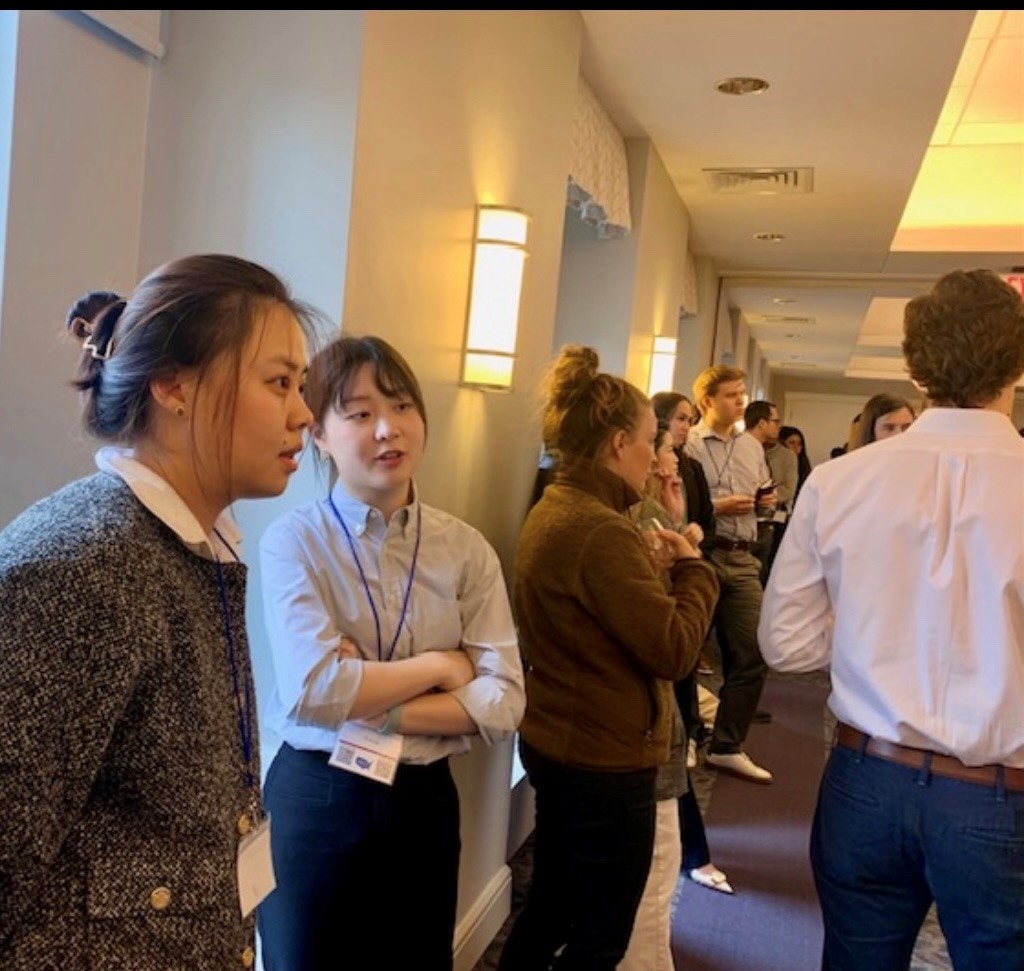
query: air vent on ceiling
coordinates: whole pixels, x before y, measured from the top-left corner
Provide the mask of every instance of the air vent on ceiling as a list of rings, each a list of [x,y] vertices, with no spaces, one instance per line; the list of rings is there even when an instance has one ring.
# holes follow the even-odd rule
[[[702,169],[711,191],[720,193],[755,194],[808,193],[813,191],[813,167],[795,167],[793,168],[718,168]]]
[[[798,326],[813,326],[817,323],[815,318],[801,316],[774,314],[766,314],[762,316],[762,322],[770,324],[782,324]]]
[[[819,367],[818,363],[814,362],[786,361],[782,361],[778,362],[774,362],[773,366],[776,367],[786,369],[815,369]]]
[[[802,328],[816,326],[816,318],[801,316],[777,314],[750,314],[747,318],[749,324],[753,326],[780,326]]]

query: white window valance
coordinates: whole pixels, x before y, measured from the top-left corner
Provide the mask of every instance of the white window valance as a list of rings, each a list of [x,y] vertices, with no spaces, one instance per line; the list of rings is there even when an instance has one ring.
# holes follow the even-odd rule
[[[590,88],[581,76],[578,81],[578,88],[574,111],[567,204],[579,212],[584,221],[596,227],[599,236],[609,238],[623,235],[631,230],[629,203],[629,181],[627,157],[623,138]]]
[[[156,58],[162,58],[166,52],[161,37],[162,10],[81,10],[80,12],[127,40],[142,50]]]

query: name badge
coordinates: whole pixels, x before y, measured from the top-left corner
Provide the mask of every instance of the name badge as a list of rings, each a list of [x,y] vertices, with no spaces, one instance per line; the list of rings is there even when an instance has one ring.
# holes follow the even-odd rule
[[[237,875],[240,909],[243,918],[247,917],[276,887],[271,854],[270,829],[270,821],[269,816],[257,825],[240,840],[237,855]]]
[[[370,778],[388,785],[392,784],[399,764],[403,746],[403,737],[397,734],[385,735],[356,722],[346,722],[341,729],[333,752],[329,759],[330,765]]]

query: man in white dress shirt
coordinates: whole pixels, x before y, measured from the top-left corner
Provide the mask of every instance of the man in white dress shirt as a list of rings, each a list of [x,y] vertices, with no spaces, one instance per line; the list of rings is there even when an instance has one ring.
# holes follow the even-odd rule
[[[1024,372],[1024,302],[1013,288],[990,270],[949,272],[927,294],[911,300],[905,311],[903,350],[910,376],[931,404],[903,435],[876,442],[814,469],[806,481],[769,578],[758,634],[767,664],[783,672],[831,668],[830,708],[838,720],[836,743],[825,770],[812,832],[811,859],[824,919],[824,967],[832,971],[907,968],[922,920],[934,900],[955,968],[1024,970],[1024,444],[1010,420],[1015,385]]]
[[[713,624],[722,659],[722,689],[706,760],[707,765],[750,782],[770,785],[773,774],[753,761],[743,748],[768,672],[758,647],[756,631],[761,608],[761,563],[752,552],[757,544],[757,509],[773,510],[776,499],[775,490],[757,491],[771,478],[761,442],[737,427],[744,415],[746,400],[745,371],[725,365],[708,366],[698,376],[692,389],[703,418],[687,437],[686,453],[701,462],[709,487],[715,512],[716,534],[710,558],[720,582],[720,595]]]

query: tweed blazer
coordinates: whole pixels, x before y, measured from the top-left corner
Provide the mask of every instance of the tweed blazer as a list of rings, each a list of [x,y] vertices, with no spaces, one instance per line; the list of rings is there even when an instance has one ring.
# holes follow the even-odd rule
[[[0,966],[6,971],[211,971],[252,965],[255,918],[242,919],[237,892],[236,857],[241,821],[255,794],[246,786],[237,697],[253,693],[245,625],[245,566],[224,563],[222,592],[215,563],[195,555],[113,475],[98,473],[69,485],[31,507],[0,533],[0,887]],[[255,711],[252,701],[252,771],[259,780]],[[235,668],[230,664],[226,622],[231,632]]]

